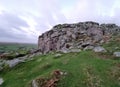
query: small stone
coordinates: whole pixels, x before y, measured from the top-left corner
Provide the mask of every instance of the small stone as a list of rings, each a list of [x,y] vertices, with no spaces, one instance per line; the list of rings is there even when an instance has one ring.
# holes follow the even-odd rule
[[[116,57],[120,57],[120,52],[115,52],[112,54]]]
[[[96,52],[107,52],[103,47],[99,46],[95,47],[94,47],[93,51]]]
[[[67,53],[69,53],[69,49],[63,48],[64,49],[60,50],[60,52]]]
[[[2,85],[4,81],[3,78],[0,78],[0,85]]]
[[[38,87],[38,86],[35,80],[33,80],[32,83],[32,87]]]
[[[67,75],[67,72],[64,72],[64,75]]]
[[[24,60],[16,59],[12,59],[14,60],[9,60],[6,62],[9,66],[11,68],[22,62],[24,62]]]
[[[91,50],[95,47],[93,46],[88,46],[83,49],[85,50]]]
[[[70,49],[70,52],[81,52],[81,49]]]
[[[55,54],[55,58],[61,57],[63,55],[59,53],[60,54]]]

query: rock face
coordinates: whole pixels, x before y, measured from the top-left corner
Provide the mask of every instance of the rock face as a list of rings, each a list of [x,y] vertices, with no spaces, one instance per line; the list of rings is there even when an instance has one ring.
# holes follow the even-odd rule
[[[74,24],[62,24],[61,26],[61,24],[54,26],[51,30],[46,32],[39,36],[38,42],[38,46],[39,50],[43,53],[47,53],[51,51],[64,51],[72,49],[83,49],[88,46],[94,46],[107,41],[110,37],[110,35],[119,33],[120,31],[120,27],[114,24],[101,24],[101,25],[98,23],[89,21],[87,22],[82,22]]]

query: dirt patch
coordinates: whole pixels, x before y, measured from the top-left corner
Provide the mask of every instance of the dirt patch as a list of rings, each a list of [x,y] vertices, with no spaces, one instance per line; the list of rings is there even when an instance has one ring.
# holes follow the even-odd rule
[[[32,81],[31,87],[57,87],[57,84],[63,75],[65,75],[65,73],[59,70],[56,70],[52,72],[49,78],[39,78]]]

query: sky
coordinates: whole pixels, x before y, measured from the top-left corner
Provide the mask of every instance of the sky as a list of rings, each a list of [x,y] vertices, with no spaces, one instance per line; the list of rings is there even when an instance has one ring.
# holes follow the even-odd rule
[[[93,21],[101,23],[115,23],[118,25],[120,25],[120,19],[119,21],[120,13],[120,0],[0,0],[0,42],[14,42],[33,43],[37,43],[38,39],[38,36],[47,31],[51,29],[54,25],[58,24],[69,23],[74,23],[88,21]]]

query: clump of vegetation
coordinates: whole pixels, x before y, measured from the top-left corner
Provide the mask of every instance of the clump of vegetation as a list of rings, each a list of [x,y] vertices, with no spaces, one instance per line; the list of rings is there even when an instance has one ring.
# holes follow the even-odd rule
[[[92,68],[88,66],[88,68],[87,66],[84,70],[86,78],[84,81],[84,84],[88,87],[102,87],[101,83],[102,85],[102,80],[96,75],[94,73]]]
[[[116,63],[114,67],[111,67],[110,72],[110,76],[116,80],[116,82],[118,82],[120,86],[120,63],[117,63],[117,65]]]
[[[62,71],[58,70],[54,70],[52,73],[52,74],[45,78],[46,77],[40,77],[36,79],[31,82],[31,87],[34,85],[37,85],[39,87],[57,87],[57,84],[60,79],[64,73]]]
[[[49,69],[52,65],[53,64],[47,63],[43,64],[41,67],[40,65],[40,69],[45,70]]]
[[[108,43],[104,44],[103,43],[103,47],[105,47],[108,52],[111,53],[115,52],[116,51],[120,51],[120,38],[117,36],[113,36],[115,37],[112,37],[110,41]]]
[[[120,37],[116,35],[117,36],[112,36],[109,42],[105,43],[102,45],[107,51],[108,52],[102,53],[96,53],[101,57],[107,59],[116,59],[114,55],[112,54],[115,52],[119,52],[120,50]],[[118,58],[117,57],[117,59],[118,59]]]

